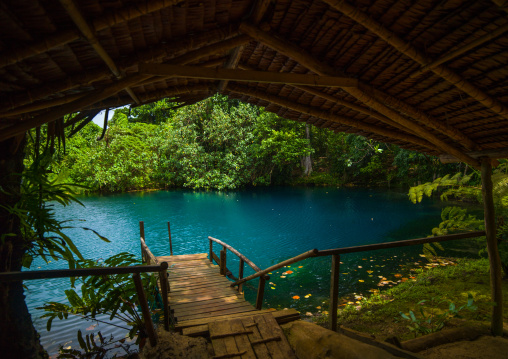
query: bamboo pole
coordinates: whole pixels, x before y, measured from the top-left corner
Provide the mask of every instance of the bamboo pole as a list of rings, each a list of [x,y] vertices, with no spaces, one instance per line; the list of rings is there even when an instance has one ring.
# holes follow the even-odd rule
[[[182,66],[162,64],[139,64],[139,73],[144,74],[158,76],[179,77],[203,79],[226,80],[245,82],[272,83],[308,85],[326,87],[339,87],[343,88],[354,87],[358,86],[358,80],[350,78],[346,78],[334,76],[326,76],[306,74],[300,74],[260,71],[239,70],[231,69],[217,69],[194,66]]]
[[[41,54],[57,47],[63,46],[80,38],[79,32],[74,29],[60,31],[43,39],[26,46],[6,50],[0,53],[0,68],[16,63],[33,56]],[[111,11],[96,19],[92,20],[92,26],[97,32],[116,25],[159,10],[166,7],[173,6],[183,0],[153,0],[145,2],[139,2],[133,5]]]
[[[147,254],[145,253],[145,249],[143,245],[145,238],[144,225],[144,221],[140,221],[139,224],[140,229],[140,233],[141,249],[142,263],[146,263],[147,261]]]
[[[330,294],[330,306],[329,310],[330,314],[330,328],[333,332],[337,330],[337,318],[339,285],[340,271],[340,255],[334,254],[332,257],[331,267]]]
[[[268,94],[265,92],[254,90],[248,87],[230,84],[228,88],[230,91],[254,97],[293,110],[319,118],[346,125],[358,130],[369,132],[389,138],[399,140],[408,143],[423,147],[428,150],[439,151],[435,146],[421,138],[407,134],[395,132],[384,128],[368,124],[362,122],[345,116],[341,116],[313,107],[302,105],[290,100],[273,95]]]
[[[239,271],[238,280],[239,280],[243,279],[244,269],[244,263],[245,263],[243,259],[241,257],[240,260],[239,267]],[[238,289],[237,287],[239,293],[241,293],[243,288],[243,284],[239,284]]]
[[[102,89],[96,90],[68,104],[59,107],[33,118],[20,122],[15,125],[5,129],[0,134],[0,142],[11,137],[21,134],[33,127],[37,127],[45,123],[51,122],[69,113],[75,112],[85,107],[109,97],[117,93],[126,87],[133,86],[150,78],[148,75],[132,75],[107,86]],[[188,63],[219,52],[227,50],[249,41],[249,36],[239,36],[237,37],[193,51],[174,59],[169,63],[173,64],[184,65]]]
[[[139,273],[135,273],[133,276],[133,280],[135,284],[136,290],[138,296],[138,300],[141,308],[143,319],[145,323],[146,332],[147,332],[151,346],[154,347],[157,345],[157,339],[152,320],[150,311],[148,305],[142,282]]]
[[[170,251],[170,255],[173,256],[173,252],[172,239],[170,226],[170,222],[168,220],[167,224],[168,228],[169,241]]]
[[[484,158],[481,163],[482,193],[484,205],[484,216],[486,237],[490,266],[490,280],[492,300],[493,304],[491,314],[491,330],[493,335],[498,336],[503,336],[503,305],[502,282],[501,262],[499,253],[496,233],[495,212],[493,197],[493,187],[491,175],[492,169],[490,159]]]
[[[220,251],[220,274],[225,276],[226,274],[226,251],[227,251],[226,247],[222,247],[224,248]]]
[[[403,39],[377,21],[371,18],[367,13],[363,12],[357,7],[351,5],[343,0],[324,0],[328,5],[344,14],[387,42],[397,50],[415,61],[421,65],[425,65],[434,62],[429,57],[415,47],[409,42]],[[431,69],[431,71],[459,89],[494,112],[508,119],[508,107],[489,95],[484,91],[443,65],[439,65]],[[475,167],[480,167],[478,163]]]
[[[258,289],[257,294],[255,307],[257,310],[261,310],[262,309],[264,294],[265,290],[266,280],[264,276],[260,276],[259,279]]]
[[[170,320],[169,305],[168,297],[169,289],[168,276],[167,269],[162,269],[159,273],[159,279],[161,290],[161,294],[163,305],[164,325],[164,329],[169,332],[169,324]],[[163,262],[166,263],[167,265],[167,262]]]
[[[74,0],[60,0],[60,2],[66,10],[75,24],[86,39],[94,49],[95,51],[108,67],[117,79],[121,79],[123,77],[115,63],[100,43],[95,34],[90,27],[73,1]],[[126,87],[125,90],[129,95],[137,104],[141,103],[130,87]]]
[[[479,162],[464,154],[456,148],[441,140],[424,128],[402,116],[397,112],[380,103],[374,98],[358,88],[342,88],[347,92],[365,104],[394,121],[415,132],[419,136],[433,144],[444,152],[449,153],[457,157],[476,168],[480,167]],[[336,70],[328,65],[317,60],[302,49],[267,33],[253,26],[243,22],[240,26],[240,31],[246,34],[279,52],[296,60],[302,65],[319,74],[332,76],[337,74]]]

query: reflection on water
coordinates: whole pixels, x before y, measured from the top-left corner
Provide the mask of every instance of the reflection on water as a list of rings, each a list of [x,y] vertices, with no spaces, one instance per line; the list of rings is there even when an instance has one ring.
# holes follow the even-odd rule
[[[306,188],[276,188],[231,192],[198,192],[182,190],[81,197],[85,207],[74,205],[58,210],[58,217],[86,219],[84,225],[93,228],[111,240],[111,244],[102,242],[87,231],[72,229],[67,231],[85,257],[93,259],[105,258],[123,251],[140,254],[139,235],[139,221],[145,221],[146,242],[155,255],[169,255],[167,221],[171,221],[174,254],[183,254],[208,252],[208,235],[220,239],[233,246],[260,267],[264,268],[313,248],[325,249],[421,237],[429,234],[431,228],[440,222],[441,203],[426,199],[420,204],[412,204],[408,199],[406,193],[374,189]],[[294,307],[305,312],[323,304],[329,297],[330,258],[309,258],[292,268],[293,274],[280,278],[286,268],[272,274],[265,296],[267,304],[272,307]],[[395,271],[400,263],[414,260],[422,248],[405,248],[400,250],[344,255],[340,271],[350,274],[341,276],[341,294],[369,290],[377,273],[366,275],[358,263],[366,262],[379,272]],[[27,282],[27,303],[46,347],[52,351],[60,344],[76,340],[75,329],[78,325],[78,319],[66,322],[54,321],[52,332],[46,332],[46,321],[38,318],[42,313],[35,308],[48,300],[63,301],[65,297],[63,290],[69,285],[66,279]],[[37,259],[31,269],[53,269],[65,267],[65,263],[55,262],[47,264]],[[254,300],[257,282],[245,286],[247,300]],[[238,259],[229,253],[227,266],[237,273]],[[84,332],[93,323],[85,322],[78,327]],[[124,336],[120,329],[114,329],[114,336]],[[246,268],[245,276],[251,274],[250,268]],[[302,299],[292,300],[296,294]],[[105,330],[101,323],[98,329]]]

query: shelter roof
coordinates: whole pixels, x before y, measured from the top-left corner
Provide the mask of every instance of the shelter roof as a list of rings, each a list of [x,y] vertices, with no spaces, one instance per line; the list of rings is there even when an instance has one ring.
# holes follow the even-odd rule
[[[372,139],[431,154],[448,154],[476,166],[478,155],[508,148],[508,2],[504,0],[429,0],[425,1],[377,0],[344,1],[334,0],[108,0],[15,0],[0,4],[0,141],[45,123],[60,123],[62,128],[66,126],[62,119],[65,114],[80,111],[79,121],[89,121],[101,108],[148,103],[166,97],[179,104],[192,104],[218,92],[260,106],[281,116],[337,131],[359,134]]]

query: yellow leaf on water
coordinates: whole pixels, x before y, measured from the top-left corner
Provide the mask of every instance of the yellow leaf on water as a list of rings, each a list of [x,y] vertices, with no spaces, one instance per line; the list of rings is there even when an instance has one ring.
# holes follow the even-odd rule
[[[298,268],[303,268],[303,266],[299,266]]]
[[[286,278],[286,276],[280,276],[280,278]]]
[[[321,306],[317,306],[316,309],[321,309]]]
[[[330,313],[327,311],[322,311],[322,314],[327,315]]]
[[[271,287],[271,289],[275,290],[276,288],[275,287]]]
[[[291,298],[297,300],[301,298],[297,295],[296,295]]]
[[[364,282],[364,280],[360,279],[359,282]]]
[[[397,274],[393,275],[397,278],[399,278],[403,276],[400,274]]]
[[[362,266],[358,266],[358,268],[364,268]]]
[[[368,273],[370,274],[374,272],[371,270],[367,270],[367,274]]]

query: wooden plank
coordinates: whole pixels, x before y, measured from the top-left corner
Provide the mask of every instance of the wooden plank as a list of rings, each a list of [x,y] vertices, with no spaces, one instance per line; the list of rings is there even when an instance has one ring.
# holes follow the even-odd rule
[[[187,336],[195,337],[200,336],[208,336],[209,334],[209,329],[208,324],[204,324],[204,325],[186,328],[182,330],[182,335]]]
[[[245,351],[247,352],[240,357],[243,359],[256,359],[256,355],[253,348],[250,344],[248,337],[249,334],[244,334],[242,335],[238,335],[234,337],[237,346],[240,352]],[[234,319],[229,321],[230,327],[233,332],[240,332],[242,331],[247,332],[251,330],[246,328],[245,327],[240,319]]]
[[[209,299],[224,298],[235,296],[238,298],[238,293],[234,292],[234,294],[229,293],[225,294],[219,293],[212,293],[207,295],[195,296],[180,297],[174,298],[169,297],[170,303],[186,303],[193,301],[197,301],[195,302],[201,301],[210,300]],[[170,305],[171,308],[171,304]]]
[[[237,296],[228,296],[230,297],[217,298],[198,302],[180,303],[170,303],[170,308],[174,310],[179,310],[189,308],[193,308],[205,305],[220,305],[232,303],[241,303],[246,301],[244,299]]]
[[[253,333],[247,336],[249,342],[254,342],[263,339],[261,335],[257,326],[258,324],[254,322],[253,317],[241,318],[241,320],[243,325],[245,329],[249,329],[253,331]],[[254,345],[253,349],[255,353],[258,358],[271,358],[267,347],[265,343]]]
[[[207,311],[200,313],[185,315],[175,315],[178,320],[181,321],[193,320],[203,318],[208,318],[230,314],[249,312],[255,311],[255,308],[247,306],[248,307],[240,307],[225,309],[221,309],[217,311]]]
[[[191,277],[193,279],[173,280],[170,282],[174,285],[172,286],[184,286],[193,287],[217,283],[222,283],[230,285],[232,282],[223,277],[213,276],[208,277],[210,278],[206,277],[205,278],[199,277],[195,278]]]
[[[273,337],[271,330],[271,328],[266,325],[265,319],[263,315],[258,315],[253,317],[254,322],[259,324],[257,326],[261,335],[261,339],[265,339]],[[274,359],[286,359],[281,349],[277,343],[273,341],[265,343],[270,355]]]
[[[227,354],[238,353],[239,351],[234,337],[229,336],[213,340],[212,341],[212,345],[214,349],[216,357],[217,356],[223,355]],[[210,336],[219,336],[231,332],[231,328],[228,321],[217,321],[209,324]]]
[[[180,330],[186,327],[205,324],[210,323],[214,321],[230,319],[241,317],[252,316],[254,312],[244,312],[246,313],[241,313],[229,314],[227,315],[208,318],[203,319],[195,320],[182,321],[176,324],[175,329]],[[263,310],[259,311],[255,311],[254,314],[262,314],[270,312],[269,310]]]
[[[221,288],[225,288],[230,287],[229,283],[219,281],[216,282],[211,282],[209,283],[205,282],[201,282],[193,284],[187,284],[181,285],[178,283],[174,284],[171,289],[171,292],[175,292],[187,290],[197,290],[205,288],[215,288],[213,289],[218,290]]]
[[[174,298],[204,296],[202,295],[221,295],[221,296],[226,293],[229,294],[238,294],[238,292],[232,288],[230,287],[224,287],[219,291],[218,289],[217,291],[204,289],[192,290],[186,290],[173,293],[169,294],[168,298],[172,299]]]
[[[251,304],[245,301],[246,302],[239,302],[213,305],[211,306],[204,305],[199,307],[175,310],[175,314],[178,318],[184,320],[188,320],[182,318],[186,316],[196,315],[204,313],[210,313],[228,310],[235,309],[241,309],[245,311],[252,309],[253,310],[255,309]]]
[[[160,256],[156,258],[160,259],[158,258],[163,258],[167,259],[165,261],[171,262],[178,261],[186,260],[201,259],[207,259],[209,254],[205,253],[198,253],[196,254],[186,254],[182,255],[166,256]]]
[[[290,346],[288,341],[279,325],[273,316],[269,314],[265,314],[263,317],[267,326],[273,337],[279,337],[281,341],[275,342],[278,346],[282,352],[283,358],[290,359],[297,359],[296,356]]]

